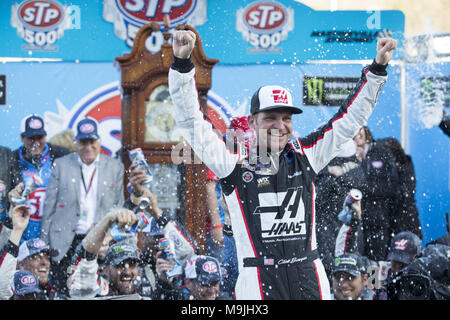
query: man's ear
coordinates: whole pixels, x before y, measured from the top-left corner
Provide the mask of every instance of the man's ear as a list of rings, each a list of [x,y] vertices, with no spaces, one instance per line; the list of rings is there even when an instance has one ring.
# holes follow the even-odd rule
[[[366,273],[361,275],[362,277],[362,281],[364,286],[367,286],[368,278],[368,274]]]
[[[250,128],[254,130],[255,130],[256,122],[256,115],[253,115],[251,114],[247,116],[247,120]]]

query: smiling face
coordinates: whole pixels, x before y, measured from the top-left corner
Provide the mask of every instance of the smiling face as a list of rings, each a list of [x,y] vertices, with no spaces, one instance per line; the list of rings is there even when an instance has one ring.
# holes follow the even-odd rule
[[[138,266],[137,261],[132,259],[128,259],[115,266],[108,266],[110,283],[117,289],[118,293],[122,295],[131,294],[135,292],[135,285],[136,279],[138,275]]]
[[[87,165],[91,164],[96,158],[97,156],[100,152],[101,148],[101,144],[100,140],[88,139],[81,139],[76,141],[75,145],[76,151],[80,157],[83,163]]]
[[[50,259],[48,253],[43,251],[26,258],[21,262],[19,264],[22,269],[27,270],[31,272],[38,278],[40,286],[45,286],[48,282],[50,267]]]
[[[263,147],[266,146],[268,151],[275,152],[281,151],[286,145],[292,134],[292,113],[290,112],[278,110],[273,110],[271,111],[262,111],[248,117],[248,121],[250,126],[256,133],[258,145]]]
[[[346,272],[336,272],[333,276],[333,287],[334,295],[337,300],[354,300],[358,299],[361,295],[363,288],[367,282],[367,275],[361,276],[363,275],[354,276]]]

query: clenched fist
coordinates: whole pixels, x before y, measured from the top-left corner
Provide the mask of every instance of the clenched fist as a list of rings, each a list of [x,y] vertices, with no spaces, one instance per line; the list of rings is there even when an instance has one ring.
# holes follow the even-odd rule
[[[377,40],[377,55],[375,59],[376,63],[380,64],[381,65],[387,65],[392,57],[393,53],[393,51],[396,47],[397,45],[397,41],[391,38],[382,38]]]
[[[172,42],[174,56],[179,57],[177,58],[185,59],[189,58],[195,45],[196,37],[195,33],[189,30],[178,30],[174,32],[173,39],[173,44]]]

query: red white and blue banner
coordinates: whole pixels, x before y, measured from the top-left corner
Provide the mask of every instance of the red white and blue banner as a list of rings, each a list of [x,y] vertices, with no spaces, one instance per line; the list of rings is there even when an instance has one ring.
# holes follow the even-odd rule
[[[311,60],[326,60],[341,59],[348,60],[371,59],[376,49],[376,39],[384,33],[400,39],[404,30],[404,14],[397,10],[369,11],[317,11],[298,2],[290,0],[103,0],[1,0],[0,5],[0,32],[2,36],[1,57],[44,58],[60,59],[64,61],[97,62],[109,61],[130,51],[137,32],[145,23],[156,22],[161,26],[161,31],[153,33],[147,40],[146,45],[150,52],[158,52],[163,42],[164,16],[168,15],[170,19],[169,32],[173,32],[177,24],[188,24],[195,27],[202,37],[204,51],[209,58],[220,59],[221,64],[238,64],[271,63],[294,64]],[[403,51],[397,50],[394,58],[401,57]]]

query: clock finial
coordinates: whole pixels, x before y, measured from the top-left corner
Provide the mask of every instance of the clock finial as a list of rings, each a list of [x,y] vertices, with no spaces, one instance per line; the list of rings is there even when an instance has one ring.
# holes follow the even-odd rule
[[[171,36],[171,35],[169,31],[170,22],[170,18],[168,14],[165,14],[163,19],[164,21],[164,32],[163,34],[165,42],[167,43]]]

